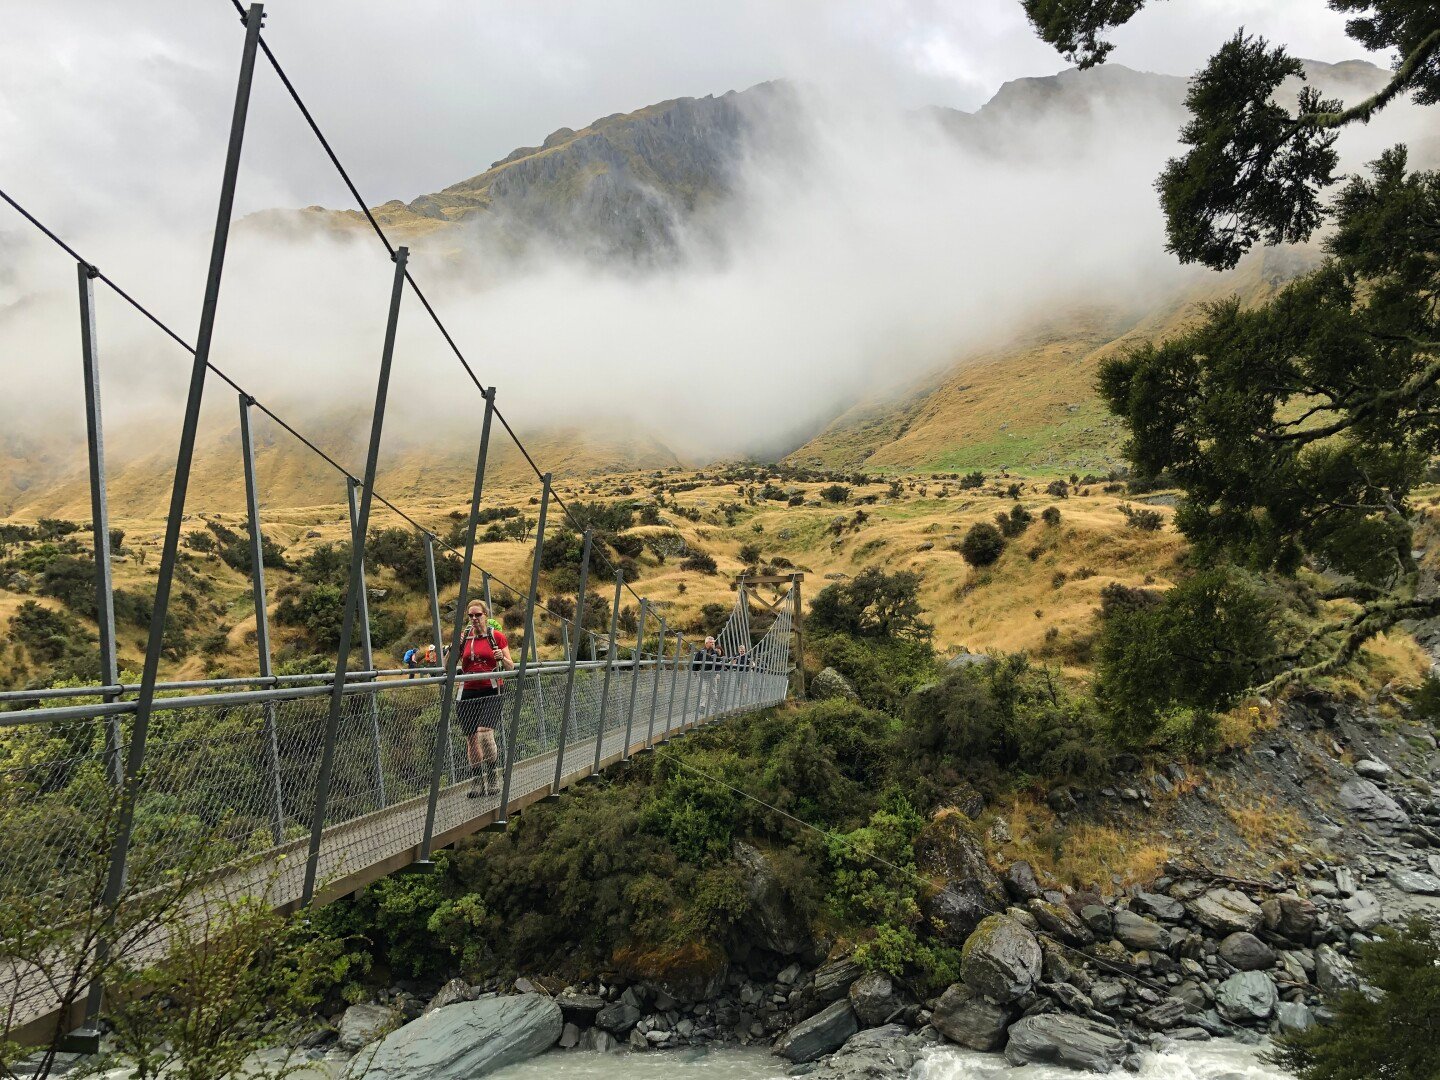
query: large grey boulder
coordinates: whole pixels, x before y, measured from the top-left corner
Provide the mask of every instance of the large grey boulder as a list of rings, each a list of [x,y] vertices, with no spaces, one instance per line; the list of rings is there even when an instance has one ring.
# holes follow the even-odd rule
[[[1276,959],[1276,953],[1270,946],[1252,934],[1243,931],[1230,934],[1219,945],[1219,956],[1240,971],[1263,971],[1273,967]]]
[[[980,835],[973,821],[957,810],[946,808],[938,812],[916,837],[913,847],[918,865],[927,874],[942,878],[947,882],[956,883],[972,880],[977,883],[992,909],[1003,908],[1007,900],[1007,894],[999,878],[989,865]]]
[[[836,698],[852,701],[858,701],[859,697],[853,686],[834,667],[826,667],[814,676],[809,683],[809,694],[812,699],[817,700]]]
[[[1315,982],[1322,992],[1328,995],[1334,995],[1346,990],[1359,988],[1359,979],[1349,961],[1329,945],[1323,945],[1315,950]]]
[[[1380,825],[1397,827],[1409,824],[1410,818],[1401,807],[1370,780],[1358,777],[1348,781],[1341,786],[1337,795],[1338,804],[1358,819]]]
[[[1304,1003],[1283,1001],[1278,1003],[1276,1010],[1276,1016],[1281,1034],[1298,1034],[1314,1026],[1315,1020],[1313,1011]]]
[[[1182,902],[1168,896],[1161,894],[1138,891],[1132,901],[1132,908],[1137,909],[1144,914],[1169,922],[1179,922],[1185,914]]]
[[[1193,917],[1203,926],[1217,934],[1226,935],[1239,931],[1254,932],[1263,924],[1264,917],[1261,908],[1243,893],[1230,889],[1212,889],[1193,901],[1188,906]]]
[[[1258,971],[1246,971],[1235,974],[1221,983],[1216,989],[1216,1007],[1221,1016],[1234,1023],[1252,1023],[1268,1019],[1273,1013],[1278,1001],[1278,994],[1274,983],[1265,973]]]
[[[1273,932],[1294,940],[1305,941],[1317,925],[1318,913],[1315,903],[1291,893],[1283,893],[1269,897],[1260,904],[1266,928]]]
[[[1009,896],[1015,903],[1022,904],[1030,900],[1041,898],[1043,892],[1030,863],[1022,860],[1011,864],[1004,873],[1003,884]]]
[[[571,990],[567,990],[556,996],[556,1002],[560,1006],[565,1022],[575,1024],[581,1031],[593,1025],[596,1017],[606,1006],[605,1000],[597,995]]]
[[[1035,918],[1041,929],[1072,945],[1079,946],[1087,946],[1094,943],[1094,935],[1082,920],[1069,907],[1059,904],[1054,904],[1042,899],[1036,899],[1029,902],[1026,907]]]
[[[1398,889],[1409,894],[1434,895],[1440,894],[1440,879],[1430,874],[1402,867],[1392,867],[1386,871],[1386,878]]]
[[[1011,916],[995,915],[986,918],[966,942],[962,952],[961,979],[970,987],[997,1004],[1005,1004],[1016,1000],[1028,992],[1040,977],[1043,957],[1034,935]]]
[[[812,1061],[836,1050],[858,1031],[857,1019],[848,999],[834,1003],[785,1032],[774,1045],[773,1052],[796,1064]]]
[[[559,1005],[541,994],[524,994],[458,1003],[438,1009],[390,1033],[380,1043],[353,1058],[345,1075],[354,1080],[471,1080],[542,1053],[559,1041],[564,1023]]]
[[[641,1010],[628,1002],[616,1001],[607,1005],[596,1014],[594,1026],[621,1038],[628,1033],[642,1017]]]
[[[1170,944],[1170,932],[1158,923],[1128,910],[1120,909],[1113,912],[1113,932],[1115,937],[1131,951],[1166,951]]]
[[[956,946],[962,945],[983,919],[994,911],[993,903],[980,883],[972,878],[950,883],[938,892],[922,900],[922,909],[933,931],[944,940]]]
[[[863,968],[850,957],[846,956],[825,963],[815,971],[812,984],[811,991],[816,1000],[827,1002],[835,1001],[846,996],[851,985],[864,974]]]
[[[851,1037],[823,1066],[805,1074],[813,1080],[905,1080],[916,1062],[916,1054],[906,1026],[895,1024],[864,1030]]]
[[[1389,777],[1393,770],[1384,763],[1374,759],[1365,758],[1355,763],[1355,770],[1361,777],[1371,780],[1380,780]]]
[[[991,1051],[999,1049],[1004,1043],[1006,1030],[1016,1011],[1010,1006],[993,1004],[964,983],[956,983],[949,987],[937,1002],[930,1022],[950,1041],[977,1051]]]
[[[338,1025],[338,1044],[341,1049],[353,1052],[379,1039],[399,1025],[403,1018],[398,1010],[385,1006],[369,1003],[362,1003],[349,1006],[343,1014]]]
[[[745,875],[747,899],[751,902],[744,929],[751,942],[783,956],[795,955],[808,950],[811,944],[810,928],[782,886],[764,853],[747,843],[738,840],[734,846],[734,856]]]
[[[904,1001],[887,975],[878,971],[863,976],[851,986],[848,995],[851,1005],[855,1012],[859,1025],[863,1028],[877,1027],[886,1023],[904,1007]]]
[[[1006,1062],[1015,1066],[1030,1064],[1050,1064],[1099,1073],[1109,1073],[1126,1057],[1129,1047],[1127,1041],[1114,1029],[1084,1018],[1063,1014],[1044,1014],[1025,1017],[1011,1026],[1005,1052]]]

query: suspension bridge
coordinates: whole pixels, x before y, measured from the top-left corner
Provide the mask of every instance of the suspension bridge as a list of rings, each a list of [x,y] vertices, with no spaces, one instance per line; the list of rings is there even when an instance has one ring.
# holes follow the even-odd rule
[[[192,345],[3,189],[0,197],[75,262],[84,389],[101,683],[0,693],[0,908],[0,1040],[43,1045],[93,1022],[102,1008],[107,964],[161,957],[176,920],[201,920],[210,900],[256,895],[281,911],[330,902],[392,872],[432,868],[434,852],[482,829],[501,829],[521,810],[675,737],[786,700],[799,636],[799,575],[737,582],[735,602],[718,634],[719,658],[706,659],[607,558],[593,531],[576,518],[514,431],[414,278],[406,247],[393,246],[262,34],[263,6],[237,4],[245,34],[199,330]],[[210,356],[252,83],[263,55],[373,228],[394,267],[364,470],[356,476],[213,363]],[[138,682],[122,683],[117,656],[94,287],[98,280],[191,356],[191,374],[142,670]],[[212,376],[237,393],[255,624],[256,674],[251,677],[166,682],[160,671],[201,404]],[[332,670],[316,676],[273,672],[259,492],[250,424],[256,409],[345,477],[351,537],[344,617]],[[399,315],[406,295],[417,301],[485,402],[463,549],[444,543],[375,489]],[[399,671],[377,667],[370,639],[364,559],[372,509],[378,500],[417,530],[424,544],[431,632],[441,666]],[[467,600],[507,588],[524,606],[516,667],[504,675],[497,728],[499,792],[475,785],[454,703],[469,677],[458,669]],[[528,588],[503,582],[475,561],[492,426],[496,420],[536,474],[540,492]],[[538,597],[548,517],[561,513],[584,537],[573,614],[547,610]],[[447,641],[435,568],[436,546],[460,556],[458,596]],[[592,567],[610,575],[608,634],[587,629],[587,610],[607,604],[592,581]],[[541,659],[536,619],[559,621],[562,657]],[[639,602],[634,637],[619,630],[625,593]]]

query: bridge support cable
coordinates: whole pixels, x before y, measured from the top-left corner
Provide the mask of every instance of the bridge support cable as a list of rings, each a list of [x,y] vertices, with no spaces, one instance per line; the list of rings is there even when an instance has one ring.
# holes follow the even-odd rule
[[[457,604],[453,622],[451,646],[447,654],[438,638],[438,602],[434,602],[433,613],[437,630],[437,648],[443,658],[445,677],[440,690],[439,713],[419,862],[428,864],[431,856],[437,808],[442,782],[442,746],[453,753],[450,733],[457,672],[464,641],[472,562],[484,486],[491,428],[494,411],[495,387],[489,387],[485,394],[486,401],[467,524],[465,556],[461,565]],[[487,616],[491,613],[488,574],[482,571],[482,587]],[[451,769],[452,783],[458,779],[452,762]]]
[[[573,721],[573,709],[576,668],[584,626],[590,560],[593,540],[593,530],[586,528],[583,538],[581,563],[574,616],[573,630],[566,639],[567,666],[552,790],[552,795],[559,796],[565,753]]]
[[[332,684],[316,790],[301,902],[307,906],[314,897],[341,716],[344,702],[345,677],[357,614],[363,610],[365,534],[373,501],[373,493],[395,344],[408,250],[403,246],[395,252],[395,265],[363,483],[358,511],[352,526],[352,542],[346,605],[342,623],[334,680]],[[376,742],[377,762],[383,768]]]
[[[119,902],[124,886],[152,711],[172,585],[178,557],[179,540],[218,305],[219,296],[261,26],[264,16],[263,5],[256,3],[243,16],[246,28],[200,321],[185,410],[140,689],[125,764],[125,784],[119,808],[103,906],[112,913]],[[102,1003],[103,987],[97,982],[91,989],[86,1013],[93,1020]],[[102,954],[108,949],[103,939],[98,946]]]
[[[552,483],[551,475],[547,473],[542,477],[542,491],[529,590],[527,595],[523,631],[525,636],[522,645],[512,717],[505,750],[505,764],[499,813],[495,826],[503,828],[508,822],[513,771],[515,763],[522,715],[527,687],[528,654],[535,634],[535,609],[543,557],[545,533]],[[543,699],[540,712],[543,717]]]
[[[94,269],[82,263],[77,263],[77,273],[90,492],[100,672],[102,682],[106,687],[119,685],[113,591],[99,363],[93,281]],[[119,717],[111,717],[106,724],[106,772],[116,789],[123,788],[122,735]],[[118,695],[107,693],[102,698],[107,703],[117,700]]]
[[[252,566],[251,571],[252,596],[256,623],[256,649],[260,679],[268,681],[273,678],[264,565],[264,548],[260,522],[259,499],[250,414],[253,399],[242,393],[239,397],[240,439],[246,493],[247,525]],[[285,819],[284,798],[275,705],[268,702],[264,707],[266,737],[270,758],[270,774],[273,797],[272,833],[277,846],[284,841]]]
[[[373,649],[368,602],[368,584],[362,556],[359,565],[358,587],[354,593],[357,603],[357,618],[360,634],[361,667],[366,671],[374,671]],[[379,711],[375,695],[370,695],[368,707],[378,799],[380,807],[387,805],[387,798],[383,764]],[[360,523],[357,493],[358,482],[352,478],[347,481],[347,503],[352,535],[352,545],[363,552],[367,538],[365,534],[368,518],[364,527]]]

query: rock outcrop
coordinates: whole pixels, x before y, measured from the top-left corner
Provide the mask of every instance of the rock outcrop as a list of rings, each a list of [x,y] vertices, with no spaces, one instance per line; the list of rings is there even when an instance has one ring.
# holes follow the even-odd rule
[[[472,1080],[546,1051],[560,1039],[564,1023],[560,1007],[551,999],[539,994],[523,994],[505,997],[493,997],[447,1005],[393,1031],[373,1047],[365,1049],[352,1060],[345,1076],[358,1080],[416,1080]]]

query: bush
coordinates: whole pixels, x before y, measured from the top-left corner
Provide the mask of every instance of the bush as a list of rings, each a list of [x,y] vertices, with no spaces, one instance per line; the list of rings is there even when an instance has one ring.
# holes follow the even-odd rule
[[[985,479],[983,472],[976,471],[964,475],[959,480],[959,486],[961,490],[971,490],[978,489],[983,486]]]
[[[680,566],[682,570],[698,572],[706,574],[715,574],[718,568],[715,558],[707,553],[699,551],[693,551],[681,561]]]
[[[1069,498],[1069,488],[1065,481],[1057,479],[1049,483],[1045,490],[1048,495],[1060,498]]]
[[[1034,521],[1033,515],[1021,505],[1015,505],[1008,514],[1000,513],[995,516],[996,525],[1005,537],[1012,538],[1022,535]]]
[[[88,640],[83,627],[71,616],[45,607],[32,600],[25,600],[9,620],[11,640],[24,644],[35,661],[51,664],[58,664],[88,650]]]
[[[642,537],[631,535],[617,535],[610,538],[610,545],[617,555],[626,559],[637,559],[644,551],[644,541]]]
[[[811,632],[841,634],[862,638],[907,638],[928,640],[931,628],[921,617],[922,611],[918,597],[921,578],[917,572],[903,570],[890,575],[877,567],[866,567],[851,581],[834,583],[819,592],[810,606],[809,623]]]
[[[1280,1038],[1270,1060],[1304,1080],[1368,1080],[1374,1076],[1394,1080],[1434,1080],[1440,1053],[1440,1025],[1436,1021],[1440,1000],[1440,925],[1415,915],[1402,931],[1380,928],[1381,939],[1360,945],[1356,969],[1365,983],[1380,993],[1348,989],[1326,1001],[1334,1013],[1332,1021]]]
[[[822,499],[827,502],[839,504],[849,500],[851,493],[851,489],[843,485],[833,484],[820,489],[818,493]]]
[[[965,561],[973,567],[985,567],[994,564],[1003,552],[1005,544],[1001,531],[993,525],[981,522],[971,526],[960,544],[960,552]]]
[[[1231,571],[1214,569],[1195,574],[1152,603],[1134,596],[1141,590],[1112,591],[1111,613],[1104,618],[1099,645],[1096,685],[1097,698],[1109,714],[1118,740],[1140,748],[1153,742],[1162,729],[1183,748],[1204,747],[1214,740],[1213,710],[1228,707],[1252,682],[1275,651],[1274,612],[1268,601]]]
[[[1122,504],[1119,509],[1126,519],[1127,527],[1144,532],[1157,532],[1163,527],[1164,519],[1160,512],[1150,509],[1136,508],[1126,504]]]
[[[928,639],[860,639],[844,634],[826,635],[815,630],[813,616],[809,628],[814,635],[812,644],[820,664],[834,668],[851,683],[863,704],[872,709],[893,710],[917,688],[933,680],[935,676],[935,656]]]
[[[738,553],[740,561],[748,566],[752,566],[757,564],[761,561],[762,555],[761,551],[758,545],[753,543],[748,543],[741,545]]]
[[[1045,525],[1050,527],[1054,527],[1060,524],[1062,517],[1060,510],[1057,507],[1051,506],[1046,508],[1042,511],[1041,518]]]

